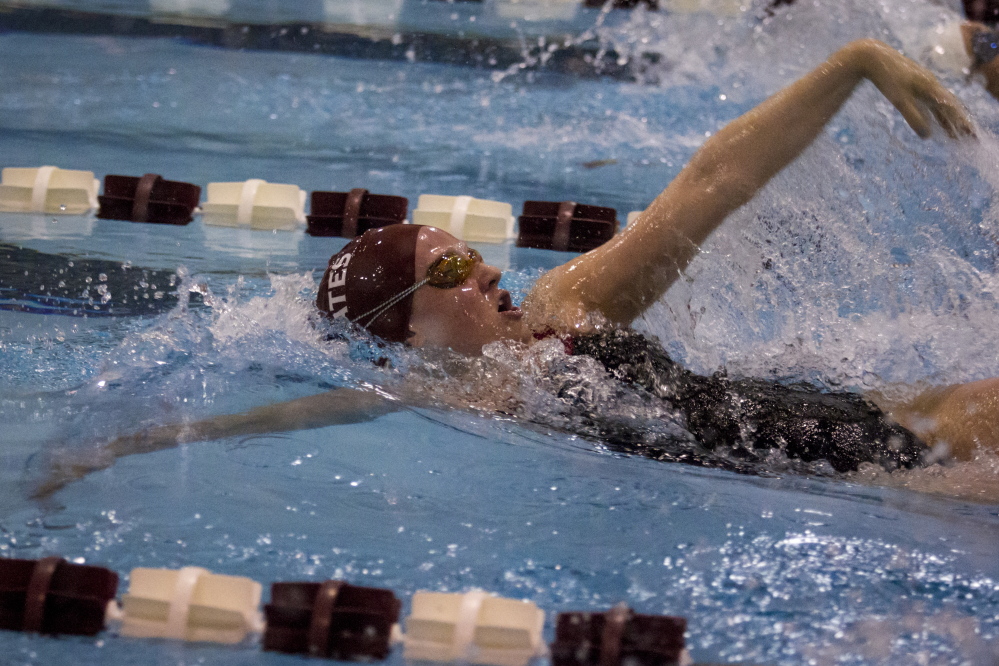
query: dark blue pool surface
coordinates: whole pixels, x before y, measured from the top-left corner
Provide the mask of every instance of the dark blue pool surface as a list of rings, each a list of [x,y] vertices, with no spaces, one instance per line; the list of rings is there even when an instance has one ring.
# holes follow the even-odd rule
[[[596,442],[506,418],[446,409],[408,408],[368,423],[199,443],[121,459],[40,501],[28,498],[56,452],[84,455],[93,443],[149,424],[181,422],[366,382],[396,381],[318,341],[307,319],[316,275],[343,240],[205,226],[166,227],[84,218],[0,214],[0,242],[34,271],[9,298],[35,307],[0,311],[0,409],[4,491],[0,495],[0,556],[33,557],[56,554],[113,568],[198,566],[262,581],[339,579],[393,589],[405,605],[415,590],[460,591],[475,588],[533,601],[548,613],[547,638],[557,611],[605,608],[624,600],[638,611],[686,616],[689,646],[696,661],[774,664],[995,664],[999,658],[999,501],[994,490],[977,501],[918,492],[895,483],[793,476],[749,477],[609,454]],[[357,188],[409,197],[412,210],[420,193],[463,194],[508,201],[568,199],[614,206],[621,217],[648,204],[705,137],[850,38],[874,33],[898,42],[893,8],[929,25],[942,11],[914,3],[868,6],[822,0],[769,23],[744,15],[645,14],[618,20],[602,37],[664,53],[659,69],[630,80],[575,77],[563,72],[514,73],[436,64],[218,49],[167,39],[6,33],[0,37],[0,166],[59,166],[135,176],[149,171],[200,184],[259,177],[312,190]],[[856,389],[888,389],[901,382],[945,383],[999,375],[996,317],[995,105],[978,87],[947,78],[980,126],[977,146],[919,141],[873,92],[862,89],[813,149],[728,222],[678,286],[637,325],[662,337],[671,352],[697,370],[788,376]],[[262,653],[255,644],[228,647],[118,638],[55,638],[0,634],[0,663],[291,664],[298,658]],[[107,269],[114,316],[47,315],[37,294],[51,290],[64,269],[76,279]],[[520,295],[540,273],[570,256],[482,245],[486,258],[508,270],[505,286]],[[999,487],[998,461],[987,456],[967,482]]]

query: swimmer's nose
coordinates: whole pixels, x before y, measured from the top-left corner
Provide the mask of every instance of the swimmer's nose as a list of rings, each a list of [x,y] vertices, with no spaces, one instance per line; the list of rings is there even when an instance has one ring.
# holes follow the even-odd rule
[[[486,293],[496,288],[502,275],[501,270],[493,266],[481,262],[476,268],[476,278],[481,290]]]

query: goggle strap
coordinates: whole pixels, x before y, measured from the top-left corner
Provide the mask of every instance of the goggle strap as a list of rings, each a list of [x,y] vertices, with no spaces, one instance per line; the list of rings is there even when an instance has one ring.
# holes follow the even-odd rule
[[[369,327],[379,317],[396,304],[429,282],[429,277],[419,282],[397,294],[375,308],[353,319],[352,322],[360,325],[363,327]],[[365,324],[361,321],[370,316],[370,318]]]

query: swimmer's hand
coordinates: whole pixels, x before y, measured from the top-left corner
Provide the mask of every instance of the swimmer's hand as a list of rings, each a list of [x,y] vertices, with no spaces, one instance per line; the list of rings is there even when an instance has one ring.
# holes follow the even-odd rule
[[[920,137],[926,138],[931,135],[933,119],[954,139],[967,136],[975,136],[973,127],[963,107],[956,97],[949,91],[925,68],[902,55],[884,43],[870,38],[849,43],[837,54],[845,57],[864,74],[899,111],[907,122]]]
[[[70,483],[83,478],[90,473],[109,467],[113,464],[114,458],[102,447],[89,447],[84,450],[77,450],[66,448],[60,449],[51,454],[48,463],[48,470],[44,479],[34,487],[29,497],[34,500],[45,500]]]

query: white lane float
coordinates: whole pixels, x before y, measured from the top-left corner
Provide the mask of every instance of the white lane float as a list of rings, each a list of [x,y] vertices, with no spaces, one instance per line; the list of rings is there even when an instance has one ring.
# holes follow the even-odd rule
[[[516,236],[514,229],[515,223],[511,204],[501,202],[474,198],[470,196],[451,196],[424,194],[419,197],[417,209],[413,211],[413,223],[437,227],[446,231],[460,239],[473,242],[494,243],[501,243]]]
[[[293,230],[305,224],[305,215],[304,211],[306,192],[294,184],[278,184],[259,179],[251,179],[244,182],[209,183],[207,187],[207,200],[202,207],[203,222],[208,225],[246,228],[260,230]]]
[[[534,603],[493,596],[483,591],[475,590],[462,594],[440,593],[420,591],[413,595],[411,615],[407,616],[403,641],[405,659],[409,661],[453,662],[499,666],[525,666],[531,659],[547,654],[541,634],[544,622],[544,613]]]
[[[213,642],[231,644],[242,642],[251,634],[263,632],[264,626],[260,605],[262,590],[261,584],[248,578],[215,574],[201,567],[185,567],[180,570],[137,568],[131,571],[129,590],[122,598],[120,612],[109,611],[109,622],[120,622],[119,634],[126,636],[144,638],[165,638],[186,641]]]
[[[100,183],[91,171],[61,169],[53,166],[44,166],[35,168],[4,168],[0,177],[0,212],[82,215],[95,210],[98,205],[97,197]]]

